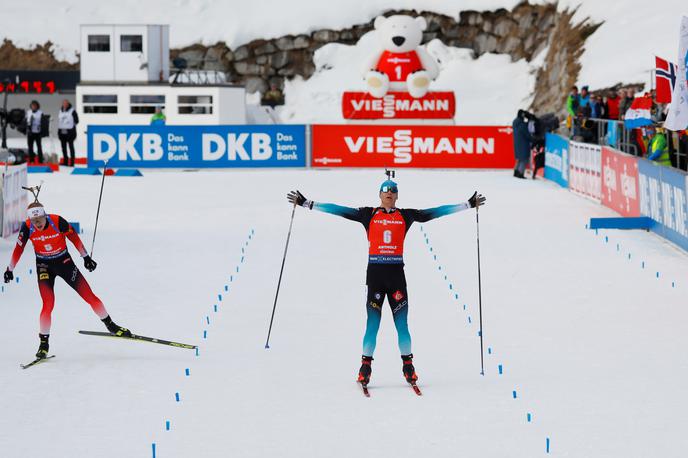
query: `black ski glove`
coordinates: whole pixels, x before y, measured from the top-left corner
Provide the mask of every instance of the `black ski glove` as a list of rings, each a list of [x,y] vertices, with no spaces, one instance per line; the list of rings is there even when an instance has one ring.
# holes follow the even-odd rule
[[[8,283],[12,281],[14,279],[13,272],[9,270],[9,268],[7,268],[7,269],[4,273],[4,283]]]
[[[468,202],[471,208],[475,208],[476,206],[480,206],[485,204],[486,199],[485,197],[481,195],[476,191],[468,200]]]
[[[296,191],[291,191],[287,196],[288,201],[292,204],[302,206],[306,208],[312,209],[313,205],[313,201],[307,199],[298,190]]]
[[[96,268],[97,264],[90,256],[86,256],[83,258],[84,262],[84,266],[89,272],[93,272]]]

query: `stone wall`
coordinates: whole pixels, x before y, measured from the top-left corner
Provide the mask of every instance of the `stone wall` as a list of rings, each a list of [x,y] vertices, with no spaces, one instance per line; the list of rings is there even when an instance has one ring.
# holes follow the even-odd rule
[[[180,57],[186,59],[190,68],[225,71],[229,81],[246,85],[248,92],[264,91],[273,83],[282,89],[284,80],[298,75],[307,79],[314,73],[313,53],[322,46],[329,43],[355,44],[364,34],[372,30],[374,17],[369,22],[341,30],[322,29],[308,34],[284,36],[269,40],[255,40],[231,50],[223,41],[207,47],[197,44],[171,51],[171,58]],[[451,46],[472,49],[476,57],[489,52],[511,55],[512,62],[524,58],[530,61],[545,48],[558,16],[555,4],[531,5],[524,1],[510,11],[503,9],[485,12],[471,11],[462,11],[457,18],[425,11],[395,10],[385,12],[386,16],[397,14],[420,15],[426,18],[428,27],[424,35],[424,43],[437,38]]]

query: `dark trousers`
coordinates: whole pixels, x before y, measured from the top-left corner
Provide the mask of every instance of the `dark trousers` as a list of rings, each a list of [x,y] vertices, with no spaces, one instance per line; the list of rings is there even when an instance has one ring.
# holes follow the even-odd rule
[[[64,136],[60,136],[59,139],[60,140],[64,163],[65,166],[74,166],[75,158],[74,139],[69,137]],[[70,152],[71,162],[68,156],[67,149],[69,148],[69,154]]]
[[[35,156],[33,146],[35,141],[37,146],[38,158],[40,164],[44,162],[42,146],[42,139],[39,133],[33,133],[29,132],[27,136],[28,149],[29,155],[29,161],[33,163]]]

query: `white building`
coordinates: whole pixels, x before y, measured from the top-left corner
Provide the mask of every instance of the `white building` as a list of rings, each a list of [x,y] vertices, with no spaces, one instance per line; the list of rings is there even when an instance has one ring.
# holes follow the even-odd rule
[[[89,125],[149,125],[157,106],[162,108],[168,125],[211,125],[246,124],[245,88],[224,83],[212,84],[193,84],[194,78],[179,78],[186,83],[170,83],[169,54],[169,25],[81,25],[81,81],[76,90],[76,107],[80,122],[77,127],[77,151],[86,151],[86,134]]]

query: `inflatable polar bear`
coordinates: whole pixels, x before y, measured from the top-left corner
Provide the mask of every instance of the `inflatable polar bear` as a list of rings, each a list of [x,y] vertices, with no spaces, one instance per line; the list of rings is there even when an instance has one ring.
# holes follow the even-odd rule
[[[368,93],[372,96],[378,98],[382,97],[390,90],[400,91],[407,90],[410,95],[415,98],[422,98],[428,91],[430,81],[438,77],[439,69],[437,62],[420,45],[427,25],[424,17],[414,17],[403,15],[395,15],[388,17],[378,16],[374,22],[374,27],[382,48],[370,57],[365,66],[364,73]]]

